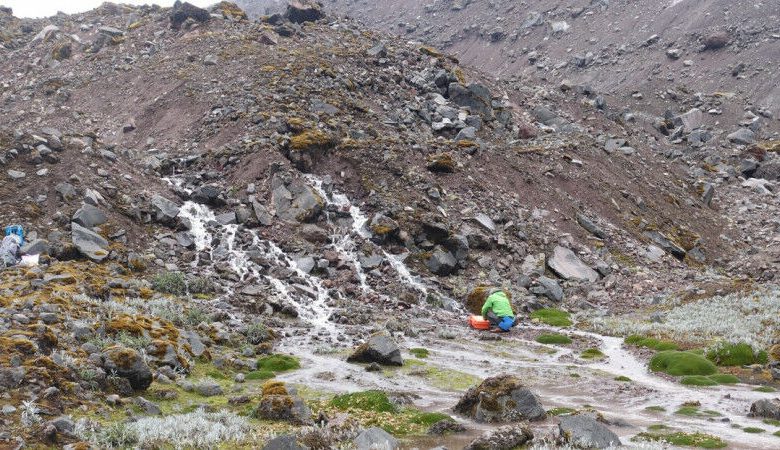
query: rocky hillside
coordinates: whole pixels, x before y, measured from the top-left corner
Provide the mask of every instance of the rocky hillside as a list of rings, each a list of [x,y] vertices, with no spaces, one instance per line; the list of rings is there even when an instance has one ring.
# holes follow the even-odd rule
[[[538,446],[596,428],[605,444],[638,434],[635,430],[609,431],[591,408],[623,408],[649,385],[674,391],[669,402],[686,397],[674,382],[637,372],[643,384],[620,390],[615,371],[644,365],[650,354],[587,330],[619,335],[641,331],[668,337],[684,303],[714,296],[769,291],[777,269],[778,145],[764,126],[771,116],[756,110],[725,134],[708,122],[708,108],[698,103],[656,119],[587,83],[526,78],[496,79],[483,63],[478,70],[433,46],[370,30],[352,20],[329,15],[316,3],[293,1],[283,13],[253,19],[234,3],[222,2],[207,11],[185,3],[168,8],[106,4],[91,12],[24,21],[0,9],[0,115],[0,222],[22,224],[28,232],[24,253],[39,255],[39,264],[0,271],[0,446],[68,445],[83,448],[223,445],[256,448],[278,435],[317,448],[391,441],[414,447],[451,441],[453,445],[504,442],[507,449],[536,439]],[[746,337],[752,368],[734,372],[746,383],[771,384],[777,375],[776,318],[769,313],[761,330],[719,335],[703,325],[678,339],[675,348],[708,349],[723,338]],[[465,324],[466,312],[478,310],[488,286],[503,286],[528,326],[504,339],[470,332]],[[749,390],[729,403],[729,412],[747,421],[746,408],[759,398]],[[583,414],[559,421],[547,417],[555,407],[582,409]],[[572,381],[568,366],[583,368],[580,390],[558,392]],[[562,353],[544,346],[552,331],[572,345]],[[529,387],[519,381],[533,358],[550,378],[528,373]],[[586,408],[563,401],[585,392],[595,400]],[[499,398],[499,412],[475,401],[482,393]],[[483,423],[534,421],[502,430]],[[503,362],[482,365],[486,353]],[[709,397],[696,395],[693,399],[710,408]],[[747,445],[766,445],[765,437],[755,437]],[[724,437],[732,441],[735,430],[723,428]],[[645,424],[647,411],[631,417]]]

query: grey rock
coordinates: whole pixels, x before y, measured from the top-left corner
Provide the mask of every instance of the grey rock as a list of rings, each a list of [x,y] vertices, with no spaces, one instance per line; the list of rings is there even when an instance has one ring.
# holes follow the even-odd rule
[[[202,356],[206,352],[206,347],[203,343],[200,337],[196,332],[192,331],[186,331],[182,333],[184,337],[189,345],[192,352],[193,356],[198,357]]]
[[[204,58],[204,65],[209,66],[213,66],[218,64],[219,60],[217,56],[213,55],[209,54],[211,55],[206,55]]]
[[[487,231],[494,234],[496,230],[496,226],[494,222],[490,217],[482,213],[480,213],[474,216],[474,221]]]
[[[152,373],[141,355],[136,350],[120,346],[115,346],[104,350],[102,358],[103,366],[107,373],[116,373],[117,376],[127,380],[131,388],[135,390],[142,390],[147,388],[152,382]]]
[[[234,211],[230,211],[216,216],[215,219],[219,224],[224,225],[232,225],[237,223],[237,219],[236,215]]]
[[[299,270],[300,270],[307,274],[311,273],[314,268],[316,264],[314,258],[310,256],[299,258],[295,260],[295,263]]]
[[[37,240],[30,241],[24,244],[21,249],[22,254],[26,255],[45,254],[49,254],[49,244],[47,240],[41,239],[35,239]]]
[[[456,135],[455,140],[458,141],[464,140],[473,141],[476,137],[476,128],[469,126],[464,128]]]
[[[618,446],[622,445],[618,436],[603,424],[591,416],[583,414],[570,415],[560,416],[559,430],[561,438],[566,442],[574,446],[586,448],[606,448],[612,446]]]
[[[526,425],[509,425],[488,431],[483,434],[464,447],[464,450],[510,450],[522,447],[533,439],[533,434],[530,428]]]
[[[108,26],[100,26],[102,27],[98,28],[98,32],[107,35],[111,37],[119,37],[124,35],[124,32],[116,28]]]
[[[169,13],[169,17],[172,28],[179,29],[183,23],[189,19],[202,23],[209,21],[211,17],[210,13],[206,10],[195,6],[187,2],[183,2],[177,0]]]
[[[134,399],[134,403],[140,408],[148,415],[160,415],[161,411],[158,405],[153,402],[146,399],[143,397],[139,396]]]
[[[79,209],[75,213],[72,218],[72,221],[86,228],[93,228],[107,222],[107,217],[101,210],[94,206],[89,204],[85,204]]]
[[[534,294],[539,296],[543,296],[554,302],[562,302],[564,295],[564,291],[557,281],[541,275],[530,288],[529,291]]]
[[[222,206],[226,203],[222,197],[222,191],[218,186],[209,184],[198,186],[190,195],[191,200],[197,203],[213,206]]]
[[[437,275],[444,276],[448,276],[457,270],[458,261],[452,253],[445,248],[440,246],[437,246],[432,253],[430,257],[426,262],[426,265],[431,272]]]
[[[210,380],[206,380],[199,383],[195,386],[195,391],[199,394],[203,396],[209,397],[223,394],[223,389],[217,382]]]
[[[566,280],[572,280],[594,282],[600,278],[598,273],[586,265],[576,256],[572,250],[560,246],[556,246],[551,257],[548,259],[547,263],[551,270],[560,277]]]
[[[154,214],[154,219],[159,223],[170,226],[174,225],[177,217],[180,211],[179,205],[158,194],[151,199],[152,210]]]
[[[71,233],[72,243],[81,254],[96,262],[104,260],[109,254],[108,248],[109,244],[108,241],[96,233],[76,223],[71,223]]]
[[[55,190],[63,201],[67,202],[78,197],[78,194],[74,186],[67,182],[63,182],[55,185]]]
[[[740,128],[740,129],[728,135],[727,138],[730,142],[741,145],[747,145],[752,144],[756,142],[755,133],[751,130],[747,128]]]
[[[272,193],[272,199],[277,216],[284,220],[303,222],[310,223],[316,221],[323,209],[325,203],[323,198],[312,188],[299,180],[295,180],[287,186],[280,185],[275,188]]]
[[[375,362],[384,365],[395,366],[399,366],[403,365],[400,349],[389,334],[385,332],[381,332],[371,336],[368,341],[357,348],[347,360],[347,362],[355,362],[370,363]]]
[[[253,211],[257,220],[260,225],[265,227],[273,225],[273,216],[270,214],[265,206],[255,200],[254,199],[251,203]]]
[[[522,274],[527,276],[538,275],[542,275],[545,273],[546,263],[546,257],[544,253],[535,254],[527,255],[524,259],[521,265],[520,270]]]
[[[687,251],[668,238],[667,236],[660,232],[655,230],[645,231],[643,234],[659,247],[665,251],[671,254],[678,259],[684,259]]]
[[[299,443],[296,436],[292,435],[282,435],[276,437],[265,444],[262,449],[265,450],[308,450],[308,447]]]
[[[61,416],[49,422],[56,428],[57,432],[62,433],[72,433],[75,428],[75,423],[71,417],[67,416]]]
[[[583,214],[579,213],[576,218],[578,223],[586,230],[590,233],[602,240],[607,238],[607,234],[597,225],[589,218]]]
[[[395,450],[401,447],[398,440],[382,429],[377,427],[373,427],[364,430],[355,438],[354,443],[357,450]]]
[[[457,83],[450,83],[448,87],[448,92],[450,100],[457,105],[469,108],[473,113],[478,114],[488,119],[492,119],[493,115],[492,102],[492,97],[488,88],[483,85],[476,83],[472,83],[467,86]]]
[[[287,9],[285,13],[285,17],[292,22],[300,24],[306,22],[311,22],[316,21],[324,17],[325,15],[320,4],[317,2],[310,0],[293,0],[288,2]]]
[[[762,399],[753,403],[750,408],[750,416],[753,417],[767,418],[769,419],[780,420],[780,400],[776,399]]]
[[[20,180],[26,177],[26,174],[23,172],[15,170],[8,170],[7,173],[10,178],[14,181]]]

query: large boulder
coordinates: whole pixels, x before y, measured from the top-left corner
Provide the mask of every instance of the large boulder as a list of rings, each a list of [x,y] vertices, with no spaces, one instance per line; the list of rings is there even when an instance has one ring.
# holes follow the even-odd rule
[[[200,186],[193,191],[190,197],[194,202],[214,206],[222,206],[226,204],[225,200],[222,197],[221,189],[217,186],[209,184],[205,184]]]
[[[375,362],[383,365],[396,366],[402,366],[403,362],[399,348],[388,333],[382,332],[372,335],[367,342],[359,346],[347,360],[347,362],[355,362],[370,363]]]
[[[210,20],[210,13],[206,10],[193,5],[188,2],[181,3],[181,1],[177,0],[174,4],[170,12],[169,18],[170,18],[171,27],[178,30],[187,19],[192,19],[195,21],[203,23]]]
[[[740,145],[748,145],[756,143],[755,133],[748,128],[741,128],[736,131],[728,135],[727,138],[732,143]]]
[[[86,228],[93,228],[107,222],[107,216],[98,208],[89,204],[84,204],[81,208],[76,211],[72,217],[72,221]]]
[[[481,84],[477,83],[471,83],[468,86],[455,82],[449,84],[448,91],[450,100],[456,105],[469,108],[472,113],[478,114],[488,119],[493,117],[492,98],[491,94],[488,88]]]
[[[304,183],[300,180],[295,180],[286,185],[280,184],[275,187],[272,193],[272,202],[274,206],[276,215],[280,218],[284,220],[310,223],[315,221],[322,212],[325,204],[324,199],[312,188]]]
[[[373,427],[364,430],[355,438],[354,443],[357,450],[395,450],[401,447],[398,440],[390,434],[381,428]]]
[[[443,247],[437,246],[431,254],[431,255],[426,262],[426,265],[431,272],[437,275],[444,276],[448,276],[457,270],[458,265],[458,261],[454,255],[450,251]]]
[[[174,225],[177,217],[180,211],[180,207],[174,202],[158,194],[152,197],[151,201],[152,211],[154,215],[154,220],[162,224],[170,226]]]
[[[321,3],[310,0],[290,0],[285,15],[285,17],[293,23],[300,23],[317,21],[325,16]]]
[[[261,398],[259,404],[253,412],[254,417],[267,420],[286,421],[298,425],[309,425],[313,423],[311,416],[311,412],[304,402],[297,394],[295,388],[286,386],[283,382],[272,380],[267,382],[263,385]]]
[[[566,442],[575,447],[588,448],[601,448],[616,447],[622,445],[618,436],[603,424],[590,415],[580,414],[570,415],[560,416],[559,431],[561,439]]]
[[[149,387],[152,382],[152,374],[144,359],[136,350],[121,346],[113,346],[103,351],[103,367],[107,373],[114,373],[119,377],[126,379],[134,390],[143,390]]]
[[[774,399],[771,400],[767,399],[763,399],[755,402],[751,405],[750,412],[750,416],[778,420],[780,420],[780,400]]]
[[[511,425],[497,428],[497,429],[488,431],[478,437],[465,447],[464,450],[511,450],[520,447],[529,442],[533,439],[533,434],[530,428],[526,425]]]
[[[560,277],[566,280],[570,280],[594,282],[600,278],[597,272],[586,265],[578,258],[572,250],[560,246],[556,246],[551,257],[547,261],[548,267]]]
[[[519,379],[511,375],[502,375],[484,380],[480,385],[469,389],[460,400],[454,408],[456,412],[473,419],[478,422],[493,423],[543,420],[546,416],[546,412],[537,396],[521,383]]]
[[[71,236],[74,247],[83,255],[95,262],[99,262],[105,259],[109,254],[108,245],[108,241],[98,234],[74,222],[71,225]]]

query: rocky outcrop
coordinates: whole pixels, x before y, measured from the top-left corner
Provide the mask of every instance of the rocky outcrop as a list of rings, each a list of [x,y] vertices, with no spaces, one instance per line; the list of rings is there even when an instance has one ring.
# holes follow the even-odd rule
[[[383,365],[394,366],[399,366],[403,365],[400,349],[389,334],[384,332],[372,335],[367,342],[358,347],[348,359],[347,362],[374,363],[375,362]]]
[[[188,2],[181,3],[181,1],[177,0],[171,9],[169,17],[172,29],[179,29],[186,20],[191,19],[196,22],[204,23],[210,21],[210,13],[206,10],[193,5]]]
[[[283,182],[280,178],[274,178],[272,196],[272,200],[275,210],[276,216],[284,220],[302,222],[314,222],[322,212],[325,204],[324,199],[311,187],[305,184],[302,180],[298,179],[293,180],[288,183]]]
[[[313,0],[293,0],[289,1],[285,17],[293,23],[300,23],[317,21],[325,16],[321,3]]]
[[[454,408],[456,412],[480,422],[493,423],[543,420],[546,416],[546,412],[541,403],[540,399],[529,389],[523,385],[519,379],[511,375],[502,375],[484,380],[481,384],[468,390]]]

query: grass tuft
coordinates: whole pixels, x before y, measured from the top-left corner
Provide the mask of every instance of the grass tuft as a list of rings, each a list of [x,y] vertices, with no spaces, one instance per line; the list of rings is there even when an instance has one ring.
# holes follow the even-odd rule
[[[756,427],[746,427],[742,429],[742,430],[747,433],[756,434],[764,433],[766,430]]]
[[[648,348],[658,351],[678,350],[678,346],[674,342],[668,341],[664,341],[649,337],[638,335],[632,335],[625,338],[625,343],[631,345]]]
[[[274,372],[281,372],[298,369],[301,367],[298,359],[292,356],[277,354],[265,356],[257,360],[257,368],[262,370]]]
[[[752,390],[756,392],[760,392],[769,393],[776,392],[776,389],[770,386],[761,386],[754,389]]]
[[[768,359],[767,353],[763,351],[755,352],[749,344],[743,342],[741,343],[719,343],[707,351],[706,355],[709,360],[720,366],[739,366],[755,364],[766,364]]]
[[[605,357],[604,353],[599,350],[600,349],[594,348],[589,348],[582,352],[580,356],[584,359],[601,359]]]
[[[255,370],[257,371],[252,371],[246,374],[245,379],[248,380],[266,380],[274,378],[275,375],[274,372],[266,370]]]
[[[338,409],[345,410],[349,410],[353,409],[359,410],[377,412],[397,412],[397,407],[392,403],[384,392],[373,390],[365,391],[339,395],[335,396],[330,402],[330,405]]]
[[[630,382],[631,380],[629,377],[625,376],[618,376],[614,378],[615,381],[626,382]]]
[[[417,358],[424,359],[428,357],[429,355],[429,350],[424,348],[413,348],[408,351]]]
[[[639,433],[633,440],[638,441],[663,441],[676,446],[683,446],[698,447],[708,449],[714,449],[723,448],[727,446],[726,442],[715,436],[703,433],[688,433],[679,431],[674,433],[652,432]]]

